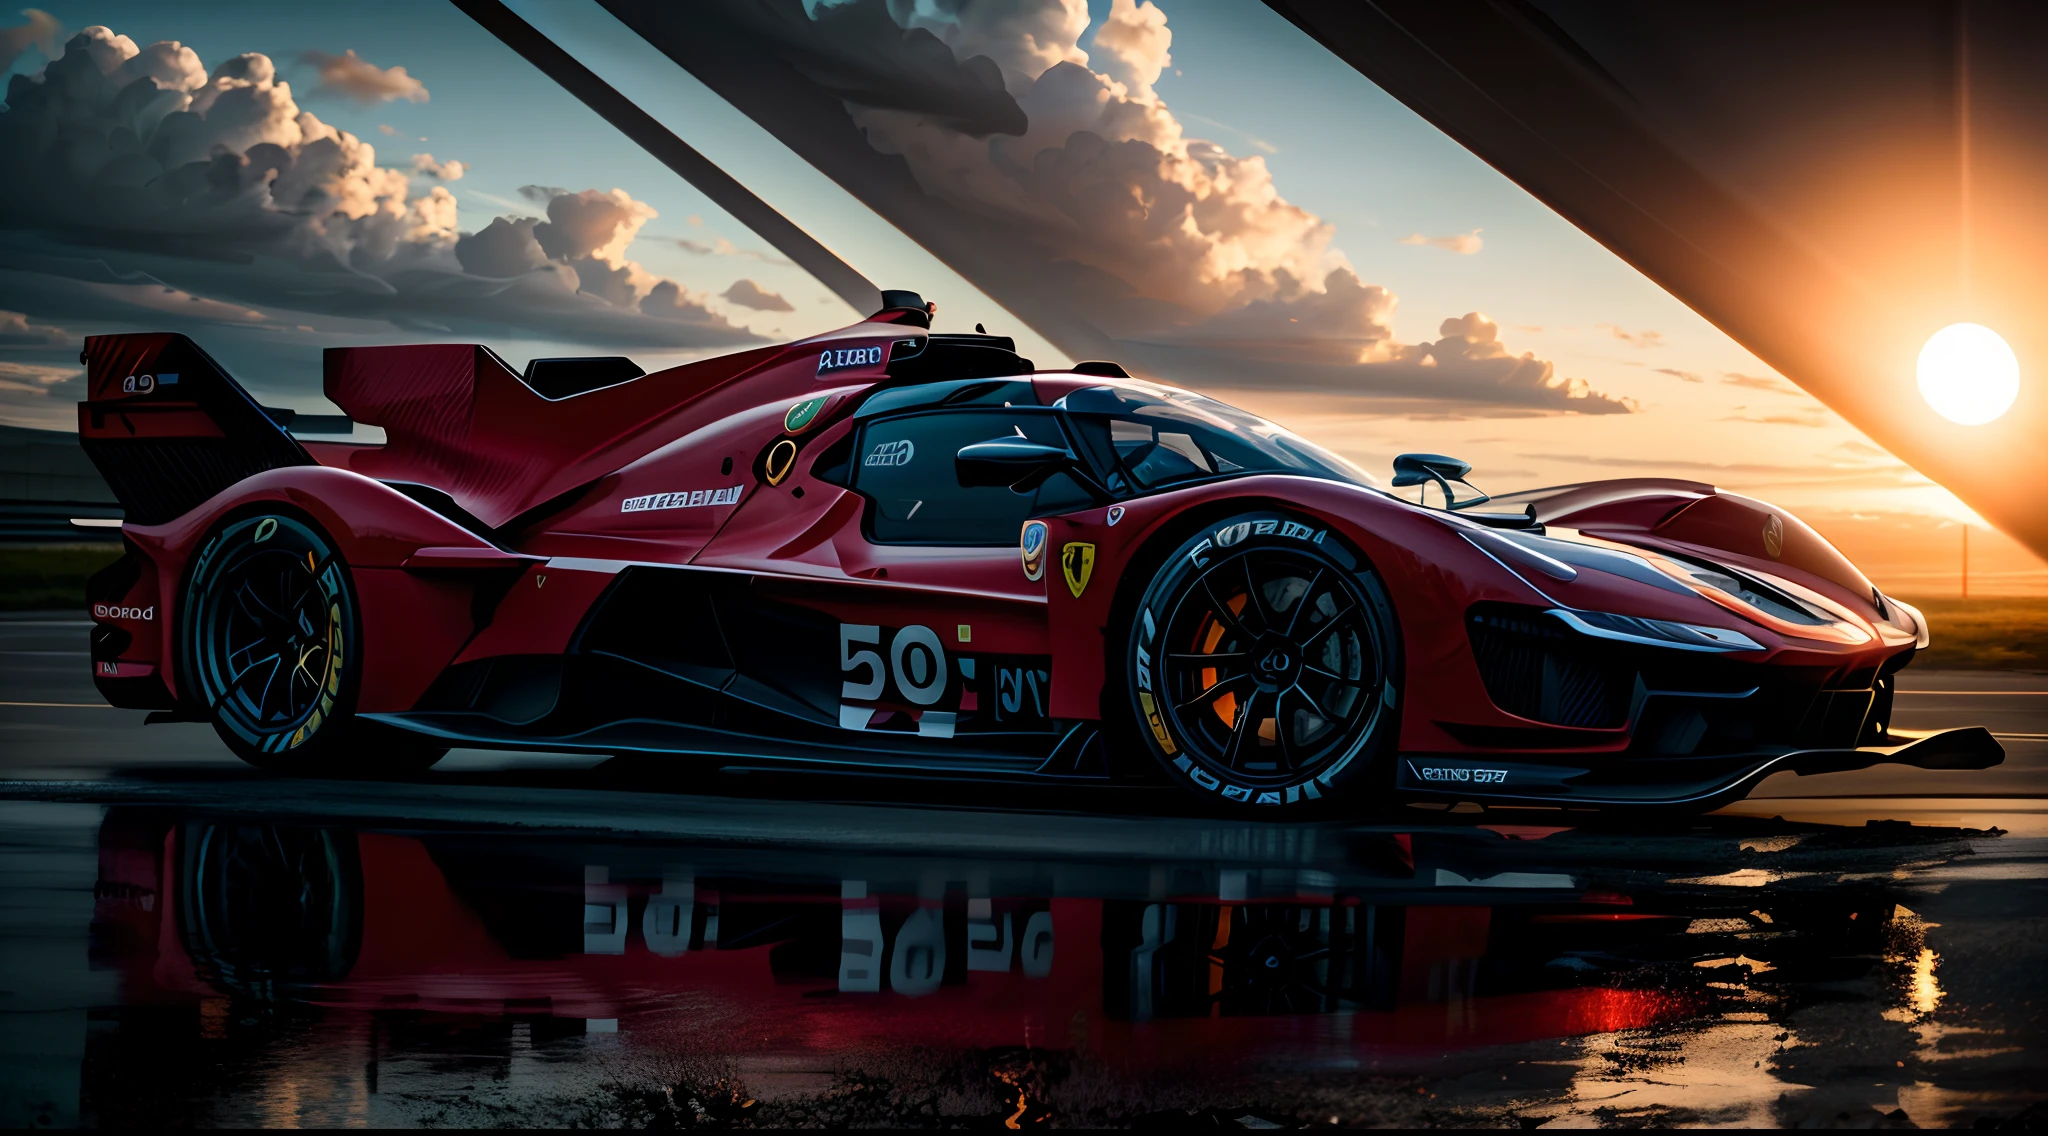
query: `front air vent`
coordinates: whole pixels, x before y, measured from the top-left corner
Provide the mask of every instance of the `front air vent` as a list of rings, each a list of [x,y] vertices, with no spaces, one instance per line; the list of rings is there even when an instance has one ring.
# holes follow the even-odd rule
[[[1634,668],[1605,659],[1598,647],[1536,612],[1505,608],[1475,608],[1468,619],[1468,630],[1478,666],[1489,697],[1501,710],[1531,720],[1580,729],[1611,729],[1625,725],[1636,681]]]

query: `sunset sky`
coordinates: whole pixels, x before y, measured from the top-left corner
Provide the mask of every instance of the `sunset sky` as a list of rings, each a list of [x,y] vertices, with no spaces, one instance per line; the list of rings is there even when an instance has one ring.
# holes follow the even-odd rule
[[[858,115],[877,146],[902,147],[920,183],[975,212],[1037,208],[981,167],[1025,146],[1056,155],[1076,106],[1156,151],[1216,217],[1090,261],[1138,295],[1172,301],[1175,350],[1260,334],[1272,343],[1176,379],[1287,424],[1381,474],[1398,451],[1448,452],[1472,461],[1481,487],[1503,490],[1608,476],[1656,475],[1704,480],[1794,509],[1841,545],[1886,589],[1911,597],[1955,594],[1963,522],[1972,532],[1972,593],[2048,593],[2048,568],[1588,237],[1260,5],[1233,2],[1012,0],[978,23],[924,0],[889,7],[897,24],[928,29],[959,57],[989,56],[1033,129],[989,142],[918,121]],[[489,343],[509,358],[605,351],[655,366],[851,323],[857,314],[448,5],[257,6],[86,1],[50,3],[0,33],[10,92],[0,120],[0,422],[66,429],[78,396],[77,338],[97,332],[161,327],[193,335],[266,402],[319,410],[320,347],[439,339]],[[881,286],[916,288],[941,302],[939,327],[1010,332],[1041,367],[1066,361],[1059,350],[587,0],[524,0],[512,6]],[[790,0],[778,7],[818,21],[842,5]],[[30,83],[74,43],[63,83]],[[1194,241],[1197,269],[1152,253]],[[160,90],[156,102],[116,95],[143,76]]]

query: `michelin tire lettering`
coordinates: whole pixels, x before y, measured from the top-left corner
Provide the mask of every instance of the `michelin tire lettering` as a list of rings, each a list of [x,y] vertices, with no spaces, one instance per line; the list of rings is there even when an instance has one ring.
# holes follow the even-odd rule
[[[1395,707],[1391,646],[1386,640],[1377,577],[1349,549],[1328,539],[1328,531],[1289,517],[1255,515],[1224,523],[1197,535],[1148,588],[1135,615],[1129,657],[1131,695],[1141,736],[1188,787],[1252,808],[1317,802],[1359,776],[1353,771],[1363,754],[1382,752],[1395,732],[1389,723]],[[1205,641],[1212,647],[1192,646],[1177,637],[1191,588],[1215,566],[1228,573],[1232,559],[1278,557],[1278,563],[1295,563],[1309,590],[1290,593],[1290,604],[1322,597],[1333,620],[1359,609],[1358,646],[1379,661],[1353,676],[1374,683],[1374,689],[1353,682],[1352,708],[1338,722],[1342,734],[1320,733],[1295,779],[1290,764],[1251,766],[1266,772],[1247,776],[1233,765],[1204,768],[1219,756],[1190,750],[1191,744],[1216,745],[1188,733],[1191,722],[1174,723],[1194,705],[1197,726],[1205,713],[1221,716],[1226,725],[1246,713],[1260,714],[1262,740],[1281,729],[1277,697],[1296,700],[1294,669],[1307,658],[1300,646],[1285,651],[1262,646],[1253,657],[1269,661],[1279,674],[1277,685],[1227,686],[1251,678],[1249,669],[1202,689],[1231,689],[1233,698],[1208,707],[1189,698],[1188,673],[1167,665],[1173,657],[1185,661],[1207,649],[1241,652],[1219,658],[1245,659],[1244,648],[1214,647],[1221,628]],[[1257,698],[1265,698],[1264,710],[1252,709]],[[1347,581],[1338,592],[1328,581]],[[1355,600],[1337,598],[1356,591]],[[1228,595],[1206,601],[1221,604]]]
[[[1210,557],[1216,549],[1234,546],[1249,536],[1270,535],[1322,545],[1327,535],[1327,529],[1319,529],[1291,520],[1279,521],[1259,521],[1255,532],[1249,523],[1240,522],[1217,530],[1188,551],[1187,559],[1199,567],[1206,567]]]

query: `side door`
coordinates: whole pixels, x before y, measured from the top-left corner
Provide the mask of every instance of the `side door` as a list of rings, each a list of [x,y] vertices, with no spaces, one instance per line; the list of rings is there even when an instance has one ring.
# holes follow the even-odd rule
[[[747,593],[761,611],[720,616],[741,671],[730,692],[746,703],[748,689],[765,685],[807,704],[812,720],[831,725],[846,742],[872,747],[912,738],[952,741],[968,748],[1043,757],[1062,729],[1047,713],[1051,680],[1043,554],[1028,573],[1019,545],[1029,517],[1085,504],[1086,493],[1062,474],[1030,493],[960,485],[954,459],[963,446],[1014,436],[1064,445],[1056,412],[1034,404],[918,407],[855,422],[832,469],[810,469],[806,496],[835,495],[829,505],[820,500],[811,530],[781,534],[803,554],[780,559],[781,571],[756,575]],[[788,627],[803,623],[816,631],[755,641],[746,628]],[[698,564],[741,567],[742,561],[718,559],[700,556]],[[775,559],[755,556],[745,566],[772,567]]]
[[[874,418],[862,424],[847,473],[850,487],[864,502],[858,541],[841,541],[840,560],[852,578],[884,584],[863,621],[841,623],[841,726],[866,730],[906,729],[913,717],[921,734],[990,738],[1055,733],[1048,711],[1051,673],[1043,542],[1028,563],[1022,548],[1029,518],[1080,506],[1089,498],[1063,474],[1024,494],[1003,486],[961,486],[954,457],[965,446],[1012,436],[1060,446],[1066,443],[1055,412],[1035,406],[930,409]],[[942,675],[951,682],[941,693],[936,686]]]

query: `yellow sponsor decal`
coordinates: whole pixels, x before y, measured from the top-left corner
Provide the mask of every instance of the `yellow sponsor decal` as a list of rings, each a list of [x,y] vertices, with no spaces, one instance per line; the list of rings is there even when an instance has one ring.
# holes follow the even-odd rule
[[[1089,583],[1096,558],[1096,547],[1093,543],[1081,542],[1071,542],[1064,546],[1061,555],[1061,565],[1066,584],[1074,598],[1080,598]]]
[[[1150,692],[1139,692],[1138,697],[1148,725],[1165,752],[1170,755],[1177,752],[1177,747],[1168,733],[1158,712],[1153,696]]]
[[[798,452],[798,448],[795,442],[788,438],[783,438],[774,443],[764,460],[763,470],[765,479],[771,487],[777,486],[786,479],[793,469]]]

